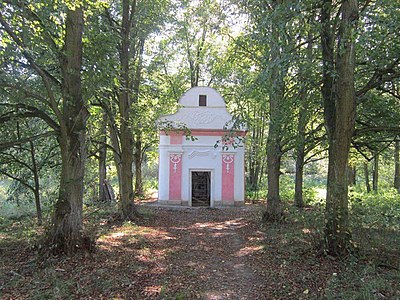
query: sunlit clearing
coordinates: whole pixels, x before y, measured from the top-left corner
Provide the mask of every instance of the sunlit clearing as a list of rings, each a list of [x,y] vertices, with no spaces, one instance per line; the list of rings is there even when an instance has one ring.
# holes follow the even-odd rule
[[[190,228],[207,228],[215,230],[222,230],[232,228],[239,228],[245,226],[245,225],[242,218],[238,218],[240,219],[229,220],[224,222],[207,222],[197,223],[193,224]]]
[[[317,196],[315,196],[319,199],[325,199],[326,197],[326,189],[322,188],[318,188],[317,190],[316,188]]]
[[[152,286],[148,286],[144,288],[145,292],[148,294],[157,294],[161,292],[162,286],[158,285],[154,285]]]
[[[251,255],[255,253],[263,250],[263,246],[261,245],[257,245],[259,246],[251,246],[245,247],[239,250],[235,255],[235,256],[240,257]]]
[[[110,236],[113,238],[125,236],[127,234],[124,232],[114,232],[116,233],[112,233]]]

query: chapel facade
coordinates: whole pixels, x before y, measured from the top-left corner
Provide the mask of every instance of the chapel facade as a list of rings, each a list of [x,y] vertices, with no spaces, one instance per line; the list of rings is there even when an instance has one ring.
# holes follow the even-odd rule
[[[245,149],[242,141],[246,133],[244,128],[233,130],[231,125],[232,115],[227,111],[225,101],[217,91],[208,87],[194,87],[186,92],[179,101],[180,107],[175,114],[165,115],[159,118],[158,123],[160,127],[159,156],[159,191],[158,200],[159,204],[214,207],[223,206],[240,206],[244,205],[245,191],[244,157]],[[163,128],[163,124],[169,125]],[[190,136],[186,135],[190,132]]]

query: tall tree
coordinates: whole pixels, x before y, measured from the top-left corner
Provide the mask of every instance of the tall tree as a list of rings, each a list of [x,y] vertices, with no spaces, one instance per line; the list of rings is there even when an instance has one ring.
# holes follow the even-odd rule
[[[122,219],[135,219],[138,215],[134,202],[135,196],[140,196],[143,192],[141,171],[144,152],[147,146],[143,141],[147,127],[147,123],[142,121],[146,118],[145,114],[155,108],[148,104],[146,109],[141,100],[144,96],[142,92],[143,83],[153,79],[143,78],[145,64],[152,60],[152,55],[149,51],[145,57],[146,46],[151,36],[156,33],[165,20],[166,9],[169,2],[165,0],[150,3],[142,0],[122,0],[112,3],[106,7],[103,14],[95,17],[96,26],[99,30],[102,38],[98,38],[95,31],[92,32],[93,38],[102,42],[107,51],[94,49],[99,55],[100,59],[90,61],[91,69],[91,74],[97,75],[99,69],[107,70],[107,74],[96,79],[96,83],[99,88],[94,92],[97,98],[94,102],[102,107],[107,115],[110,134],[110,147],[113,151],[118,176],[120,201],[119,206]],[[133,182],[135,176],[135,188]]]
[[[270,47],[268,64],[266,64],[268,79],[268,83],[270,86],[268,95],[269,103],[269,117],[270,121],[269,125],[267,141],[267,176],[268,182],[267,205],[263,217],[263,221],[277,221],[281,219],[282,215],[282,206],[280,196],[280,187],[281,163],[283,152],[283,142],[285,122],[285,115],[287,115],[289,106],[285,93],[285,78],[289,69],[288,54],[290,43],[290,38],[287,32],[287,24],[291,16],[288,2],[284,0],[275,0],[271,2],[271,7],[269,27],[270,33]]]
[[[82,233],[83,186],[84,170],[85,172],[86,149],[85,137],[88,114],[84,100],[82,96],[81,78],[82,60],[82,39],[84,23],[82,7],[75,7],[67,10],[66,14],[65,33],[64,43],[62,49],[63,54],[60,60],[60,66],[62,78],[61,93],[63,98],[62,117],[60,121],[60,136],[59,140],[61,151],[62,166],[61,171],[59,197],[56,203],[55,208],[49,242],[53,248],[57,248],[63,251],[71,252],[78,248],[86,246]]]
[[[315,67],[314,38],[316,28],[315,24],[316,20],[314,10],[310,10],[310,14],[303,13],[304,15],[300,20],[299,41],[300,45],[304,44],[304,47],[300,47],[298,57],[294,65],[298,69],[297,74],[295,97],[295,104],[298,109],[297,115],[296,142],[294,148],[295,160],[295,184],[294,205],[299,208],[304,207],[303,194],[303,180],[304,168],[308,160],[318,155],[318,150],[307,158],[308,154],[322,141],[324,136],[321,124],[323,119],[320,112],[319,96],[319,92],[315,83],[319,75]],[[319,124],[316,126],[311,124]]]
[[[121,40],[119,46],[120,72],[120,84],[118,92],[118,106],[121,119],[120,122],[121,163],[120,191],[120,202],[121,212],[124,219],[134,219],[137,214],[133,201],[134,198],[132,164],[133,166],[133,141],[132,130],[130,121],[132,106],[132,79],[130,75],[130,66],[131,54],[136,55],[131,43],[131,31],[134,25],[137,6],[136,1],[122,0],[122,13],[121,28],[119,32]]]
[[[332,17],[334,10],[332,0],[323,0],[321,14],[321,44],[323,63],[323,79],[322,92],[324,103],[325,123],[328,135],[329,147],[328,153],[329,157],[326,206],[325,217],[325,249],[330,255],[337,256],[348,254],[351,237],[348,214],[348,198],[347,169],[349,152],[355,124],[355,109],[356,103],[354,81],[355,57],[355,40],[359,10],[357,0],[346,0],[342,2],[340,9],[340,15],[339,28],[337,36],[336,55],[334,51],[336,36],[334,21]]]
[[[105,202],[110,199],[109,194],[107,183],[107,167],[106,169],[107,157],[107,116],[105,112],[103,112],[102,117],[102,122],[100,130],[100,141],[98,153],[98,171],[99,177],[98,198],[99,202]]]
[[[24,68],[29,72],[34,72],[37,77],[41,79],[42,86],[46,92],[46,98],[38,95],[36,90],[29,87],[26,82],[19,86],[11,85],[6,82],[2,85],[7,89],[26,90],[28,98],[36,101],[35,106],[27,106],[19,105],[31,114],[23,114],[17,113],[15,117],[34,117],[43,119],[56,132],[61,152],[61,169],[59,194],[56,202],[51,226],[49,230],[47,242],[53,252],[72,252],[88,245],[86,240],[83,236],[82,210],[83,206],[83,180],[85,167],[86,153],[85,133],[88,114],[82,94],[81,80],[82,58],[82,37],[84,24],[82,7],[78,5],[60,3],[60,6],[54,6],[57,10],[65,12],[65,19],[60,19],[54,24],[49,24],[45,18],[53,7],[48,7],[44,10],[37,10],[37,2],[27,7],[22,3],[11,1],[6,3],[1,5],[0,18],[1,30],[7,33],[12,43],[16,55],[20,59],[17,63],[19,68]],[[65,20],[63,32],[59,26],[58,32],[52,32],[50,28],[61,20]],[[44,48],[51,53],[47,65],[45,58],[41,57]],[[50,72],[55,69],[60,72],[55,75]],[[14,21],[19,18],[23,20],[22,24]],[[61,38],[61,43],[57,38],[58,33]]]

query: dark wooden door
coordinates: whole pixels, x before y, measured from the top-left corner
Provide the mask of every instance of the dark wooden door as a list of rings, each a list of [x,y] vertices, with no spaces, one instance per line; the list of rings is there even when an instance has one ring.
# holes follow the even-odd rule
[[[210,206],[210,182],[211,172],[192,172],[192,206]]]

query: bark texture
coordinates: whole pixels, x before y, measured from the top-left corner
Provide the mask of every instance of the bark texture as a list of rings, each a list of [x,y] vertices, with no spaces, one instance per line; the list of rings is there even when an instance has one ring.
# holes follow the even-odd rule
[[[86,151],[85,137],[88,112],[82,97],[81,82],[82,53],[83,13],[81,7],[74,10],[68,10],[66,16],[66,28],[65,41],[61,60],[62,84],[63,108],[63,121],[60,127],[60,135],[59,142],[61,150],[62,165],[59,194],[54,213],[51,234],[50,244],[54,252],[65,252],[70,253],[87,246],[87,242],[83,237],[82,208],[83,210],[83,186]]]
[[[41,204],[40,197],[40,186],[39,175],[39,171],[36,159],[36,153],[34,145],[32,141],[30,141],[30,149],[32,165],[32,170],[34,182],[34,189],[33,189],[35,201],[38,223],[39,226],[42,225],[42,221],[43,221]]]
[[[328,153],[329,157],[325,222],[324,241],[325,251],[332,256],[343,256],[349,252],[351,236],[348,221],[348,196],[347,169],[349,152],[355,123],[355,105],[354,72],[355,63],[354,34],[358,18],[358,5],[357,0],[346,0],[341,3],[341,15],[335,64],[333,64],[334,53],[333,49],[333,27],[331,23],[332,4],[331,0],[324,0],[321,15],[322,29],[321,36],[323,56],[323,83],[322,92],[324,100],[324,106],[325,122],[328,134],[329,144]],[[336,74],[336,78],[332,77],[334,69]]]
[[[143,160],[142,145],[141,137],[140,135],[136,135],[135,146],[135,152],[134,156],[135,164],[135,196],[140,198],[144,196],[143,186],[142,175],[142,158]]]
[[[349,165],[348,168],[348,185],[351,186],[355,186],[356,184],[356,177],[357,175],[356,166],[353,166]]]
[[[400,158],[399,160],[400,154],[399,156],[400,150],[400,142],[398,141],[395,142],[394,157],[395,168],[394,177],[394,187],[400,194]]]
[[[281,172],[280,170],[282,154],[281,148],[283,121],[283,111],[282,107],[284,96],[284,78],[286,74],[286,70],[285,66],[277,62],[281,61],[284,54],[283,46],[285,39],[282,35],[283,34],[281,26],[285,26],[285,19],[277,13],[273,13],[273,18],[280,26],[271,25],[271,29],[270,56],[272,65],[269,76],[269,80],[271,87],[269,95],[270,115],[270,121],[267,142],[267,174],[268,184],[267,203],[266,210],[263,216],[263,221],[280,221],[282,217],[282,205],[279,192],[280,188],[279,184]],[[272,2],[275,10],[284,3],[284,0],[277,0]]]
[[[305,66],[301,66],[299,72],[299,78],[303,83],[302,87],[299,94],[299,99],[300,105],[298,117],[297,132],[296,144],[295,149],[296,158],[295,171],[295,187],[294,204],[297,208],[301,208],[304,206],[303,195],[303,181],[304,169],[306,153],[306,128],[310,113],[309,110],[309,99],[307,96],[307,88],[304,84],[307,80],[306,78],[307,74],[307,70]],[[312,49],[313,45],[311,41],[312,40],[312,36],[309,32],[308,37],[309,41],[307,47],[307,57],[311,62],[312,53]]]
[[[121,69],[120,78],[121,83],[118,95],[118,99],[120,119],[120,176],[119,180],[120,190],[120,211],[123,219],[134,220],[138,214],[134,204],[133,175],[133,154],[134,146],[133,133],[130,119],[132,108],[132,82],[130,76],[130,54],[135,51],[131,47],[131,35],[132,23],[136,8],[136,1],[132,2],[128,0],[122,0],[122,24],[120,33],[121,37],[120,56]]]
[[[369,173],[368,164],[366,161],[364,164],[364,174],[366,187],[367,193],[370,193],[371,192],[371,188],[370,184]]]
[[[295,186],[294,205],[298,208],[303,208],[304,204],[303,197],[303,186],[304,164],[305,155],[304,150],[304,145],[299,144],[301,145],[296,146],[298,147],[296,158],[295,175]]]
[[[378,191],[379,173],[379,154],[380,153],[376,152],[374,158],[373,179],[372,177],[373,185],[373,187],[372,188],[374,192],[376,192]]]
[[[107,116],[105,112],[103,115],[103,119],[101,131],[101,144],[98,152],[98,157],[99,157],[98,161],[99,181],[99,187],[98,198],[99,202],[106,202],[107,200],[107,191],[106,180],[107,172],[106,168],[107,150],[106,144],[107,140],[106,138],[107,128]]]

